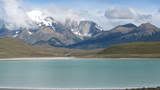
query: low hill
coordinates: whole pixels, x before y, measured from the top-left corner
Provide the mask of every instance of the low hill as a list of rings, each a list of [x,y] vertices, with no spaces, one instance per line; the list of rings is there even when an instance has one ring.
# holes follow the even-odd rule
[[[99,58],[126,58],[130,57],[143,58],[148,58],[148,57],[152,58],[160,57],[160,42],[140,42],[124,44],[116,45],[110,47],[103,50],[101,49],[89,50],[71,49],[61,48],[51,47],[46,45],[42,46],[35,46],[27,44],[21,40],[17,39],[9,38],[0,38],[0,58],[13,58],[30,57],[71,57],[96,58],[94,57]]]
[[[19,57],[34,57],[38,56],[36,57],[43,56],[52,56],[50,55],[54,56],[54,53],[52,53],[42,49],[42,48],[32,46],[27,44],[20,40],[9,38],[1,38],[0,41],[0,58],[4,58]]]
[[[101,57],[120,57],[124,58],[131,57],[160,57],[160,42],[137,42],[133,43],[123,44],[115,45],[105,49],[98,53]]]
[[[36,46],[30,45],[21,40],[17,39],[9,38],[0,38],[0,58],[12,58],[29,57],[68,57],[72,56],[79,57],[92,54],[98,51],[96,50],[97,51],[92,50],[88,51],[88,50],[70,49],[62,48],[51,47],[46,45],[42,46]]]

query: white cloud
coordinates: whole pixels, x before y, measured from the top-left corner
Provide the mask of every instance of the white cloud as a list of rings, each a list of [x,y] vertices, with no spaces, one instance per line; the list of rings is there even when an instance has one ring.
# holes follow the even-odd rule
[[[139,10],[131,8],[125,8],[115,7],[113,8],[108,8],[106,11],[104,16],[105,16],[108,21],[109,19],[112,24],[113,22],[113,26],[123,24],[129,23],[133,23],[137,25],[148,22],[153,22],[153,20],[154,22],[153,17],[155,17],[156,14],[151,13],[151,12],[149,13]]]
[[[158,11],[153,13],[152,16],[152,23],[160,27],[160,22],[159,24],[160,20],[160,14],[159,9]]]
[[[26,28],[30,27],[31,22],[29,21],[28,16],[27,16],[25,11],[23,7],[21,6],[22,4],[21,5],[22,0],[0,0],[1,6],[0,5],[1,11],[2,12],[4,13],[1,13],[1,19],[7,23],[8,23],[7,27],[10,29],[14,29],[18,27],[26,27]]]
[[[148,14],[143,14],[138,16],[137,16],[135,20],[137,23],[141,23],[150,22],[152,21],[152,15]]]
[[[33,26],[32,18],[29,18],[27,14],[29,12],[33,10],[37,10],[44,14],[48,16],[52,16],[55,20],[62,22],[65,22],[66,19],[70,19],[76,21],[86,20],[90,20],[96,22],[106,30],[108,30],[118,25],[123,24],[129,23],[133,23],[137,25],[147,22],[151,22],[154,24],[155,24],[159,25],[160,17],[160,11],[159,11],[155,13],[141,11],[140,9],[126,8],[115,7],[109,8],[106,11],[102,10],[79,10],[72,8],[67,8],[59,7],[54,5],[50,5],[43,7],[44,6],[36,7],[24,7],[22,3],[23,3],[24,0],[0,0],[0,10],[1,16],[0,14],[0,19],[5,21],[5,22],[9,23],[8,26],[11,29],[13,29],[17,27],[25,27],[29,28],[29,27]],[[105,16],[104,14],[105,12]]]
[[[31,20],[39,23],[40,22],[46,18],[46,15],[42,14],[44,13],[38,10],[33,10],[29,12],[27,12],[27,14]]]
[[[134,17],[138,14],[131,8],[108,8],[105,13],[105,16],[110,19],[131,19],[136,18]]]
[[[51,5],[47,6],[49,7],[36,8],[39,10],[46,14],[46,15],[51,16],[56,20],[61,22],[65,22],[65,20],[69,18],[69,19],[78,21],[82,19],[82,18],[78,13],[76,10],[65,8],[55,6]]]

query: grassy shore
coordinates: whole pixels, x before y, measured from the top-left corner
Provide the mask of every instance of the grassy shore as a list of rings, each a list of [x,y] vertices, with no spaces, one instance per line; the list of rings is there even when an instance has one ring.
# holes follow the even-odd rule
[[[106,57],[119,58],[160,58],[160,42],[137,42],[135,43],[131,43],[125,44],[115,45],[105,49],[100,52],[99,52],[97,56],[101,57],[105,57],[108,58]]]
[[[17,39],[7,38],[1,38],[0,41],[0,58],[23,58],[40,57],[80,57],[85,56],[83,57],[95,54],[99,51],[96,50],[88,50],[72,49],[60,48],[52,47],[48,45],[40,46],[35,46],[27,44],[21,40]]]
[[[131,43],[127,44],[115,45],[105,49],[84,50],[76,49],[72,49],[60,48],[52,47],[48,45],[40,46],[35,46],[27,44],[21,40],[17,39],[7,38],[1,38],[0,41],[0,58],[22,58],[41,57],[69,57],[88,58],[160,58],[160,42],[149,42]]]

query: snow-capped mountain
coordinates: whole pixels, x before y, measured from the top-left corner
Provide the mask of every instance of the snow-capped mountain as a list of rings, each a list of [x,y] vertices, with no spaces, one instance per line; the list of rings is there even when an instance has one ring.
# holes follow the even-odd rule
[[[99,32],[103,31],[103,29],[98,25],[94,22],[92,21],[80,21],[80,22],[69,20],[71,19],[66,19],[66,21],[64,25],[64,28],[70,29],[73,33],[81,38],[90,37],[91,37]],[[27,14],[29,18],[39,26],[48,26],[53,28],[53,30],[56,30],[56,26],[57,28],[56,24],[59,23],[61,23],[55,20],[50,16],[49,16],[38,10],[33,10],[27,13]]]
[[[18,38],[23,40],[31,44],[48,44],[52,46],[63,47],[80,42],[81,41],[90,38],[95,35],[102,31],[102,30],[95,22],[89,21],[79,21],[81,22],[73,21],[69,20],[64,23],[57,21],[53,18],[50,16],[45,14],[41,11],[37,10],[33,10],[29,12],[27,12],[28,17],[30,21],[28,22],[32,22],[31,26],[35,27],[37,28],[31,28],[19,27],[14,30],[13,29],[11,30],[8,29],[8,26],[14,26],[14,24],[2,23],[3,28],[1,28],[1,30],[0,35],[5,37],[5,36],[14,38]]]
[[[75,21],[67,21],[66,24],[66,26],[70,28],[73,33],[78,36],[82,39],[89,38],[99,33],[100,32],[104,31],[103,30],[99,25],[92,21],[80,21],[79,23]]]
[[[80,36],[87,37],[91,37],[102,31],[104,30],[100,28],[101,27],[94,22],[92,21],[81,21],[78,28],[78,33]]]
[[[57,22],[50,16],[48,16],[42,12],[38,10],[33,10],[27,13],[27,14],[30,19],[39,26],[49,26],[54,28],[53,25],[53,24]]]

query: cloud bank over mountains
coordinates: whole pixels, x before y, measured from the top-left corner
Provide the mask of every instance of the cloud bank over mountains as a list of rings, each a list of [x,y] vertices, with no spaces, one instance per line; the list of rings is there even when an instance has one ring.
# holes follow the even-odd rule
[[[134,19],[137,15],[137,13],[135,12],[136,11],[131,8],[108,8],[105,13],[106,18],[113,19]]]
[[[156,24],[154,20],[153,19],[158,16],[157,15],[154,11],[154,13],[150,13],[142,12],[142,11],[131,8],[127,8],[113,7],[115,8],[111,7],[113,8],[108,8],[105,12],[105,17],[111,21],[113,21],[122,22],[119,24],[124,23],[122,24],[129,23],[133,23],[138,25],[142,23],[146,23],[148,22]],[[157,19],[159,19],[158,17]]]
[[[23,9],[21,2],[22,4],[22,0],[0,0],[1,6],[0,5],[1,11],[1,16],[2,14],[1,19],[2,20],[7,23],[8,23],[7,25],[9,26],[6,26],[10,29],[14,29],[18,27],[30,27],[30,22],[28,16],[27,16],[25,11],[24,8]]]
[[[7,23],[9,29],[14,29],[18,27],[22,27],[29,28],[33,26],[34,25],[33,18],[31,18],[28,14],[29,12],[36,11],[40,11],[40,13],[35,13],[38,14],[43,14],[39,16],[45,15],[43,16],[45,17],[50,16],[54,18],[56,20],[64,23],[66,19],[69,19],[77,21],[85,20],[89,20],[93,21],[97,23],[101,26],[106,30],[108,30],[113,27],[119,25],[129,23],[133,23],[138,25],[142,23],[149,22],[150,22],[156,25],[160,26],[159,22],[160,20],[160,10],[157,9],[157,10],[149,12],[142,11],[141,9],[137,9],[129,7],[128,8],[114,7],[107,7],[102,10],[100,9],[91,9],[93,10],[88,9],[84,9],[80,10],[81,9],[67,8],[62,7],[51,5],[53,4],[44,7],[36,6],[31,7],[23,5],[25,2],[25,0],[0,0],[0,17],[1,21],[3,21]]]

